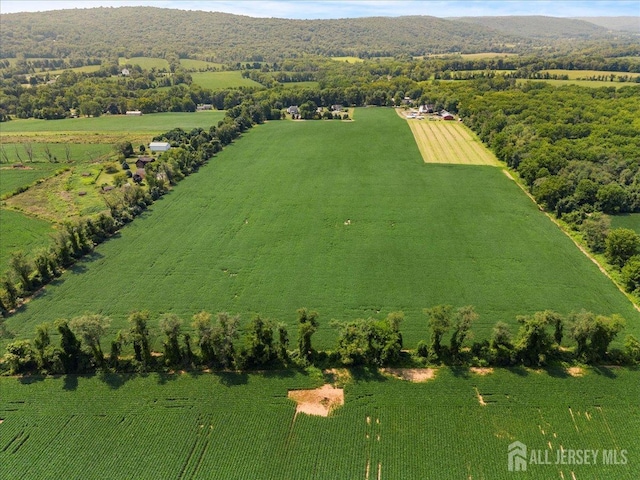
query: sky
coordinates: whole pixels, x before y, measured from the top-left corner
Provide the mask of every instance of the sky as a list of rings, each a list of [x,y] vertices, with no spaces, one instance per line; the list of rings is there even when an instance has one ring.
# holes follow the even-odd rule
[[[438,0],[331,0],[327,1],[311,0],[111,0],[0,0],[0,13],[11,13],[29,11],[41,11],[80,8],[132,6],[152,6],[188,10],[216,11],[256,17],[271,17],[297,19],[349,18],[375,16],[425,15],[440,17],[526,15],[541,15],[561,17],[620,16],[640,16],[640,0]]]

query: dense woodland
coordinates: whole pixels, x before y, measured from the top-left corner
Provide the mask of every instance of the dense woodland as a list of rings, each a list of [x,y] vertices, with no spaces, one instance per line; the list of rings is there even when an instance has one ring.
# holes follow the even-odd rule
[[[18,57],[21,53],[28,57],[65,58],[81,59],[144,56],[165,57],[169,52],[183,58],[200,58],[223,62],[252,60],[268,61],[305,54],[318,54],[328,56],[342,56],[381,57],[401,54],[422,55],[435,53],[493,51],[518,51],[550,46],[548,40],[554,40],[553,49],[570,49],[575,42],[600,38],[633,39],[627,32],[615,31],[613,36],[608,29],[585,21],[544,17],[493,17],[452,19],[412,16],[394,18],[382,17],[330,20],[298,20],[254,18],[213,12],[185,11],[146,7],[122,7],[66,10],[40,13],[3,14],[0,40],[3,58]]]

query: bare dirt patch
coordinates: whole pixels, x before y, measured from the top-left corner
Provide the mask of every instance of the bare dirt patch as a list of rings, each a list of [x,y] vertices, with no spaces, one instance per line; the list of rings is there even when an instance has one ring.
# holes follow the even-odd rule
[[[483,376],[488,375],[494,373],[494,369],[490,367],[471,367],[470,370],[473,373]]]
[[[303,413],[310,415],[314,415],[327,417],[332,410],[344,404],[344,390],[341,388],[336,388],[329,384],[326,384],[321,387],[316,389],[302,390],[290,390],[287,397],[292,399],[297,403],[296,414]]]
[[[417,383],[427,381],[435,378],[436,370],[431,368],[383,368],[381,372],[403,380],[409,381]]]
[[[580,367],[568,367],[566,371],[570,376],[575,377],[581,377],[585,375],[585,373],[584,368]]]

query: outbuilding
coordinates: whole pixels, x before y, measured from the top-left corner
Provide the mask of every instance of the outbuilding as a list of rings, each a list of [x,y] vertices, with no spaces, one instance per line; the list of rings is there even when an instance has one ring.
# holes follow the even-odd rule
[[[454,120],[454,116],[450,113],[445,110],[441,111],[440,115],[443,120]]]
[[[171,147],[170,143],[168,142],[151,142],[149,145],[149,149],[153,152],[163,152],[168,151]]]

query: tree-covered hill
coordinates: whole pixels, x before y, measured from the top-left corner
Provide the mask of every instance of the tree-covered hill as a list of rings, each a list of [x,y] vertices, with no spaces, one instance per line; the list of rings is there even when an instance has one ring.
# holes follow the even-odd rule
[[[619,16],[617,17],[582,17],[577,19],[592,23],[593,24],[601,26],[610,30],[616,30],[629,32],[640,33],[640,16]]]
[[[3,14],[0,35],[0,57],[9,58],[22,55],[30,57],[65,58],[152,56],[166,58],[167,54],[226,62],[250,60],[259,61],[298,56],[305,53],[335,56],[351,55],[369,57],[459,52],[521,51],[546,45],[551,38],[559,39],[604,37],[609,34],[605,28],[577,20],[543,17],[499,17],[451,19],[421,16],[385,17],[327,20],[301,20],[255,18],[214,12],[188,11],[147,7],[122,7],[63,10],[47,12]]]
[[[488,16],[486,17],[467,17],[457,18],[458,21],[484,27],[506,35],[510,35],[534,39],[590,39],[608,36],[608,29],[586,21],[575,19],[541,16]]]

